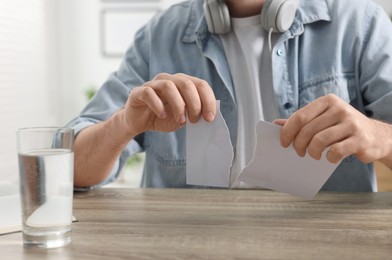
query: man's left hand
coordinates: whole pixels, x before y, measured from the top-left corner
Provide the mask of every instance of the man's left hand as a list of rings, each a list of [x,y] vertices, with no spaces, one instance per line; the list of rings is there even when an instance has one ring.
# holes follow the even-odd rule
[[[324,150],[329,149],[327,152],[327,159],[331,162],[336,163],[350,155],[354,155],[363,162],[367,163],[386,158],[391,159],[391,147],[392,131],[391,125],[375,120],[368,118],[350,105],[335,95],[330,94],[321,97],[297,111],[287,119],[278,119],[273,122],[282,126],[281,135],[281,142],[282,146],[287,147],[292,144],[299,156],[305,156],[306,152],[315,159],[320,159]]]

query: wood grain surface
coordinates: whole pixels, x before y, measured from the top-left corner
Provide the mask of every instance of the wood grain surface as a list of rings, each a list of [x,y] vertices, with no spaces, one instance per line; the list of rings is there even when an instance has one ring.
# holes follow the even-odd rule
[[[378,186],[378,191],[383,192],[388,191],[392,191],[392,170],[386,166],[382,163],[378,161],[377,160],[374,164],[374,166],[376,171]]]
[[[73,224],[72,243],[64,248],[47,250],[23,248],[21,233],[0,236],[0,259],[392,259],[392,193],[321,193],[313,200],[309,201],[296,197],[271,191],[202,189],[102,189],[75,194],[74,203],[74,214],[79,221]]]

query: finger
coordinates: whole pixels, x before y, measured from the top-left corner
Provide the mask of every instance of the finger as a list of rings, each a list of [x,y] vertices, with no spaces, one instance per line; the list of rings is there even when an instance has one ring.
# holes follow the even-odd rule
[[[330,146],[330,149],[328,153],[328,160],[332,162],[337,162],[345,158],[350,155],[355,155],[357,159],[358,159],[364,163],[369,163],[373,162],[382,156],[382,152],[379,148],[381,147],[376,144],[375,140],[372,141],[366,140],[368,138],[368,134],[362,135],[356,135],[355,132],[350,132],[349,136],[341,141],[342,142],[337,142]]]
[[[142,87],[137,87],[132,90],[130,94],[130,98],[132,99],[131,106],[137,107],[146,105],[150,108],[153,113],[157,115],[159,118],[164,119],[167,117],[167,112],[166,112],[164,104],[157,94],[154,89],[148,86],[144,86]]]
[[[211,122],[215,119],[216,113],[216,99],[211,87],[207,82],[203,80],[199,80],[197,87],[198,92],[201,99],[202,107],[202,114],[205,120],[209,122]]]
[[[172,81],[176,86],[178,90],[184,101],[185,105],[186,113],[190,121],[193,123],[197,122],[200,119],[202,107],[201,101],[195,83],[192,78],[184,74],[177,74],[173,75],[167,74],[163,74],[158,78]]]
[[[276,119],[275,121],[274,119],[272,123],[282,126],[284,126],[287,120],[288,119]]]
[[[311,103],[300,109],[289,117],[285,125],[283,126],[281,134],[281,142],[282,146],[287,147],[291,144],[297,135],[300,130],[309,122],[324,112],[328,107],[328,102],[322,97],[317,99]]]
[[[355,154],[358,149],[357,147],[358,143],[354,138],[347,138],[339,142],[338,142],[332,145],[329,149],[326,155],[326,157],[329,161],[333,163],[337,163],[349,156]]]
[[[186,122],[185,109],[185,103],[183,99],[174,82],[170,80],[166,80],[154,80],[147,83],[144,85],[151,87],[157,94],[162,100],[165,105],[170,109],[170,113],[179,124],[183,124]]]
[[[201,104],[201,114],[205,120],[209,122],[213,121],[216,115],[216,99],[213,91],[210,85],[204,80],[191,76],[183,74],[176,74],[176,75],[187,78],[188,79],[192,81],[196,87]]]
[[[350,133],[344,130],[346,129],[344,125],[340,124],[328,128],[324,130],[319,132],[314,136],[309,144],[307,151],[312,158],[319,160],[321,157],[324,150],[333,145],[341,142],[346,139],[350,137]]]
[[[213,121],[215,117],[216,113],[216,101],[215,96],[209,84],[204,80],[184,74],[179,73],[174,75],[172,75],[165,73],[161,73],[154,78],[154,80],[169,80],[176,83],[176,85],[184,101],[186,109],[193,121],[197,121],[201,114],[206,121]],[[195,91],[191,89],[195,86],[198,95],[195,96]],[[193,83],[191,85],[190,81]]]
[[[314,138],[318,138],[323,135],[321,132],[338,123],[338,120],[334,112],[329,109],[324,113],[318,116],[309,122],[301,128],[295,137],[293,141],[293,146],[299,156],[305,156],[307,150],[309,145]],[[320,133],[321,135],[316,135]]]
[[[185,124],[186,120],[186,115],[185,102],[182,96],[174,82],[169,80],[161,80],[157,82],[160,82],[159,86],[156,90],[160,96],[162,96],[164,100],[167,104],[170,109],[171,113],[179,124]]]

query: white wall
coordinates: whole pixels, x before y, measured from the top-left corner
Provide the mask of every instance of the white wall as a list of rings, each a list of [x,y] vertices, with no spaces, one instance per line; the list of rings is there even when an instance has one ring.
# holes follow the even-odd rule
[[[61,124],[64,124],[77,115],[86,104],[85,91],[90,85],[99,88],[107,78],[109,74],[117,69],[121,61],[121,57],[109,57],[102,55],[100,41],[101,34],[100,27],[100,18],[101,12],[107,8],[136,8],[150,6],[157,6],[163,9],[180,0],[163,0],[155,2],[131,1],[119,1],[111,3],[100,0],[51,0],[54,2],[53,7],[56,14],[55,23],[57,25],[56,38],[56,45],[58,49],[58,53],[57,57],[59,74],[58,79],[59,93],[62,97],[59,101],[59,105],[62,109],[58,111]]]
[[[389,15],[392,15],[392,1],[390,0],[375,0],[373,1],[381,5],[382,5]]]
[[[56,88],[49,83],[50,76],[48,48],[50,44],[48,40],[48,6],[46,0],[0,0],[0,88],[1,92],[0,99],[0,181],[7,181],[18,182],[18,167],[16,149],[16,130],[21,127],[26,127],[42,125],[53,125],[57,123],[56,114],[52,108],[56,101]]]

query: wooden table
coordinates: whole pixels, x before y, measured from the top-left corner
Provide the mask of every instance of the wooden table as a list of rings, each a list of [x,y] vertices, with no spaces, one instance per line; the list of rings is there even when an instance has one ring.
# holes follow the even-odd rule
[[[80,221],[73,224],[72,243],[64,248],[47,250],[23,248],[21,233],[0,236],[0,259],[176,259],[340,259],[392,259],[392,193],[321,193],[313,201],[307,201],[297,197],[270,191],[202,189],[113,189],[103,188],[98,190],[76,194],[74,200],[74,214]]]

